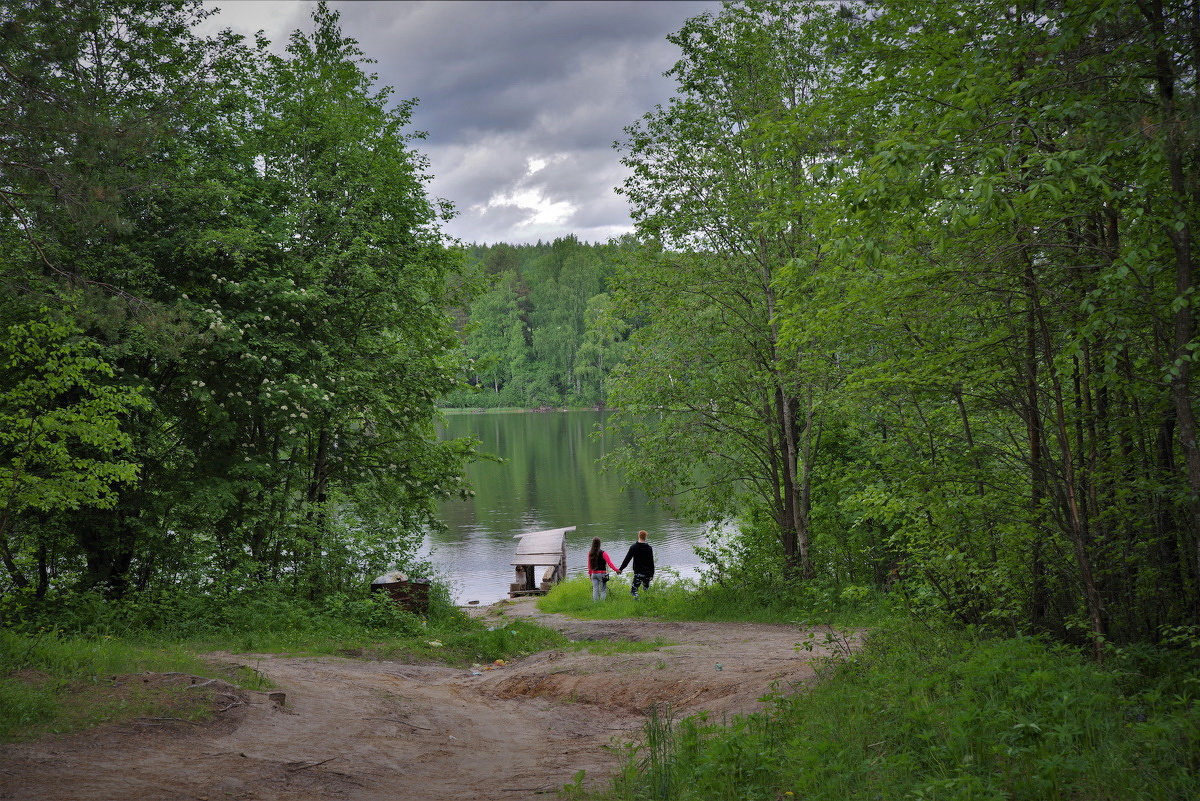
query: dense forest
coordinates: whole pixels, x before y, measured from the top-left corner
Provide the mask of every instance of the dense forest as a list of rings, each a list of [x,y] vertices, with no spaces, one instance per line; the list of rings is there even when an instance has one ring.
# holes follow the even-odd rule
[[[632,175],[624,184],[644,250],[613,290],[620,315],[644,317],[608,390],[634,442],[620,464],[663,496],[675,494],[698,517],[736,516],[746,522],[741,538],[714,554],[742,565],[735,581],[892,585],[920,609],[941,609],[963,623],[1048,633],[1102,649],[1104,642],[1173,637],[1200,618],[1200,451],[1196,436],[1196,225],[1200,188],[1200,138],[1196,133],[1200,19],[1192,2],[938,3],[810,3],[749,1],[692,19],[670,39],[682,49],[675,97],[630,126],[620,147]]]
[[[466,357],[465,387],[444,396],[443,405],[486,407],[536,407],[564,405],[597,405],[605,403],[607,378],[620,359],[632,325],[617,313],[609,289],[618,267],[634,246],[631,239],[603,244],[588,244],[570,236],[534,245],[499,244],[470,247],[469,286],[474,289],[471,302],[455,311]]]
[[[318,7],[309,33],[295,32],[281,54],[230,33],[201,37],[194,26],[211,12],[194,2],[20,2],[0,8],[0,204],[0,588],[9,611],[57,592],[93,589],[109,596],[181,586],[240,587],[264,581],[309,596],[345,586],[411,552],[438,499],[461,490],[466,443],[439,442],[431,419],[436,399],[455,384],[458,365],[447,290],[464,261],[439,232],[444,210],[424,193],[425,165],[407,128],[412,105],[376,88],[361,53],[340,33],[336,14]]]

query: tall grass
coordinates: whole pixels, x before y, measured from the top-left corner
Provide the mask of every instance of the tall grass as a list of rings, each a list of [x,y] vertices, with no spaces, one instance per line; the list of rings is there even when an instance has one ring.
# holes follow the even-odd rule
[[[685,801],[715,799],[809,800],[901,799],[949,801],[1084,799],[1091,801],[1162,801],[1200,798],[1200,695],[1195,657],[1150,649],[1118,654],[1111,665],[1101,668],[1069,650],[1029,638],[989,639],[966,633],[929,629],[910,622],[875,632],[864,651],[827,668],[824,679],[802,694],[776,699],[768,712],[739,718],[720,726],[699,717],[676,722],[661,716],[651,719],[645,740],[611,789],[592,798]]]
[[[9,631],[30,636],[78,637],[86,640],[99,637],[118,638],[126,644],[161,648],[173,644],[195,650],[230,650],[238,652],[349,653],[401,654],[459,664],[490,658],[505,658],[563,644],[566,640],[553,631],[517,620],[501,630],[471,619],[440,589],[433,593],[427,616],[406,611],[380,593],[354,595],[334,594],[313,602],[292,596],[267,585],[237,592],[207,594],[176,592],[152,593],[111,602],[93,594],[62,594],[43,603],[5,614]]]
[[[173,672],[222,677],[234,681],[241,679],[235,670],[218,667],[183,649],[131,644],[111,637],[65,637],[56,632],[44,631],[32,636],[0,629],[0,741],[17,738],[29,733],[69,730],[93,722],[100,717],[111,717],[108,708],[93,714],[68,701],[79,690],[110,676],[148,671]],[[94,705],[104,708],[102,701]]]
[[[630,595],[630,578],[624,575],[612,577],[608,585],[608,598],[601,602],[592,602],[592,583],[588,577],[577,577],[556,585],[548,594],[537,599],[540,611],[566,614],[583,619],[616,619],[648,616],[669,620],[696,620],[771,623],[822,623],[852,627],[878,623],[883,620],[900,617],[900,613],[892,610],[891,599],[877,590],[855,586],[836,588],[801,586],[766,594],[747,591],[732,585],[700,584],[693,580],[679,578],[669,570],[656,575],[650,588],[641,591],[637,600]]]

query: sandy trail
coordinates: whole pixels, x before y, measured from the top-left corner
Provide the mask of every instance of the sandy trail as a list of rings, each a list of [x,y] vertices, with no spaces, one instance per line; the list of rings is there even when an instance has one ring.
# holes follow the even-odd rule
[[[795,626],[638,620],[582,621],[538,612],[531,599],[478,611],[487,617],[532,617],[577,639],[665,640],[674,643],[651,652],[596,655],[573,651],[545,651],[475,677],[463,669],[353,659],[226,655],[219,658],[255,666],[288,695],[283,708],[271,703],[264,693],[246,693],[250,704],[233,708],[206,725],[109,726],[82,734],[0,747],[0,798],[45,801],[105,801],[123,799],[302,801],[325,799],[443,801],[486,799],[546,799],[583,769],[590,784],[612,774],[621,758],[610,746],[637,738],[649,707],[669,704],[677,716],[707,710],[719,716],[751,711],[773,686],[784,692],[812,678],[811,661],[825,652],[794,649],[806,634]]]

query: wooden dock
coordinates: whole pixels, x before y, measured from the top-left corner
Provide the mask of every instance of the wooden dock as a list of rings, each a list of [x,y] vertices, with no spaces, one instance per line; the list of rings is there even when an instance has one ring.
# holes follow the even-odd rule
[[[566,561],[565,534],[576,529],[575,525],[562,528],[532,532],[514,536],[518,541],[515,557],[511,564],[515,566],[516,575],[515,580],[510,586],[509,597],[545,594],[555,584],[565,579],[567,570]],[[539,567],[544,569],[540,582],[536,580],[536,572]]]

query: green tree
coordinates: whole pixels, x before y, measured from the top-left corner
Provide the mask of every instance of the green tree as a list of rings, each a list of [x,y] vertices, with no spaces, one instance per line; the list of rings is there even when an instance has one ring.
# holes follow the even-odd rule
[[[606,398],[606,378],[613,366],[621,361],[624,351],[624,345],[631,327],[620,317],[610,294],[600,293],[589,298],[584,314],[584,329],[581,343],[576,353],[574,371],[578,386],[578,394],[582,400],[592,403],[603,403]]]
[[[189,371],[185,354],[201,343],[203,330],[182,305],[173,279],[198,265],[184,254],[196,241],[213,238],[204,225],[228,205],[230,192],[214,177],[231,173],[232,132],[247,110],[246,84],[255,60],[230,34],[200,40],[191,30],[206,14],[196,3],[83,2],[62,8],[24,1],[0,9],[0,57],[6,79],[0,82],[0,104],[6,113],[3,197],[12,214],[6,216],[4,278],[14,305],[36,306],[34,299],[52,297],[72,311],[80,328],[101,347],[100,356],[114,368],[116,383],[141,389],[156,404],[129,416],[125,424],[145,485],[119,489],[117,502],[107,511],[86,507],[59,514],[55,522],[76,535],[75,547],[64,555],[63,576],[72,576],[83,559],[85,582],[125,587],[134,558],[160,510],[145,501],[168,487],[177,488],[172,471],[183,459],[170,440],[179,428],[160,405]]]
[[[821,396],[834,378],[815,368],[824,357],[815,352],[806,366],[801,364],[802,349],[782,341],[779,325],[782,297],[775,283],[786,264],[819,258],[820,246],[813,224],[825,192],[817,171],[832,143],[828,132],[818,126],[784,138],[775,134],[785,122],[820,119],[819,91],[828,67],[826,29],[839,25],[840,18],[822,4],[756,3],[728,6],[719,14],[696,17],[668,39],[682,48],[682,58],[669,73],[677,79],[677,97],[627,130],[624,161],[634,173],[624,186],[640,235],[663,246],[626,273],[618,293],[626,318],[645,317],[647,325],[634,333],[626,369],[614,387],[612,397],[637,435],[623,463],[656,493],[696,492],[702,514],[725,516],[746,512],[746,501],[770,513],[785,558],[799,577],[816,575],[810,553],[812,481],[820,456]]]
[[[0,335],[0,459],[0,557],[15,588],[23,589],[34,586],[39,597],[45,594],[49,584],[49,555],[56,546],[46,529],[28,524],[27,511],[50,513],[87,506],[101,508],[114,505],[117,485],[133,483],[137,476],[137,464],[127,457],[131,439],[121,428],[122,419],[130,410],[147,406],[141,393],[113,384],[114,368],[97,356],[98,348],[43,308],[43,320],[8,325]]]
[[[477,298],[470,306],[470,326],[466,335],[466,354],[474,361],[473,372],[476,380],[489,382],[494,393],[499,394],[501,390],[523,372],[523,366],[527,358],[527,349],[525,325],[520,313],[516,290],[517,276],[510,272],[502,275],[494,287]]]
[[[546,244],[475,246],[470,251],[481,272],[490,277],[470,308],[459,308],[461,338],[477,363],[465,373],[468,381],[476,385],[490,382],[493,392],[460,391],[447,395],[442,402],[448,405],[518,405],[533,406],[599,402],[603,395],[601,385],[616,361],[606,360],[601,374],[595,373],[595,343],[586,343],[589,303],[605,291],[624,247],[618,243],[586,244],[569,235]]]
[[[855,370],[846,390],[869,414],[855,424],[875,469],[860,471],[859,489],[841,500],[849,518],[887,527],[913,588],[963,620],[1052,630],[1065,637],[1086,631],[1100,655],[1105,638],[1145,637],[1195,606],[1190,448],[1179,382],[1193,388],[1181,355],[1180,308],[1190,308],[1187,268],[1176,245],[1195,209],[1180,204],[1172,172],[1172,115],[1195,104],[1194,87],[1174,90],[1164,106],[1161,79],[1148,86],[1143,76],[1187,73],[1196,54],[1179,45],[1195,27],[1182,6],[1144,6],[1099,2],[1052,8],[973,4],[884,3],[857,32],[842,79],[830,92],[865,110],[873,128],[828,164],[847,206],[828,229],[832,252],[819,271],[829,312],[814,315],[811,304],[788,309],[788,337],[841,330],[839,354]],[[812,273],[796,263],[780,285],[810,286]],[[1185,148],[1176,153],[1183,180],[1198,162]]]
[[[169,581],[287,579],[308,593],[339,585],[411,553],[436,499],[456,490],[464,443],[438,443],[432,426],[433,400],[455,382],[454,338],[445,309],[459,260],[443,246],[438,228],[442,210],[423,193],[424,164],[405,132],[412,102],[393,104],[386,91],[375,91],[354,43],[341,36],[336,15],[318,6],[312,34],[296,33],[285,55],[268,55],[265,41],[249,47],[228,32],[206,40],[192,32],[205,13],[197,3],[79,3],[53,13],[31,1],[4,7],[3,62],[9,75],[0,100],[16,122],[5,129],[22,156],[4,163],[5,197],[14,209],[4,230],[6,282],[26,298],[43,294],[70,300],[80,327],[98,342],[120,385],[141,389],[154,402],[125,421],[142,482],[116,490],[115,505],[60,513],[53,522],[77,535],[75,547],[61,555],[61,577],[119,592]]]
[[[253,479],[230,497],[217,530],[223,553],[250,552],[256,570],[288,574],[310,593],[339,584],[391,554],[409,552],[432,517],[433,501],[459,486],[461,443],[438,443],[432,422],[434,400],[454,384],[453,335],[447,315],[446,277],[459,266],[438,233],[439,209],[424,196],[421,158],[410,150],[406,127],[413,103],[391,104],[388,90],[375,91],[354,42],[341,36],[336,13],[317,7],[312,34],[293,33],[285,56],[269,56],[262,82],[262,120],[258,129],[264,205],[275,222],[267,231],[266,253],[223,278],[205,304],[218,320],[228,317],[251,337],[236,337],[220,363],[233,356],[251,367],[239,378],[250,380],[240,396],[218,387],[230,425],[221,439],[201,427],[195,446],[202,462],[241,457],[235,472]],[[327,564],[323,554],[350,553],[350,560]],[[349,537],[382,544],[357,551]]]
[[[634,175],[625,187],[644,239],[656,244],[619,285],[626,318],[642,322],[613,395],[638,433],[628,467],[660,494],[692,489],[704,514],[741,514],[748,527],[746,559],[767,559],[756,540],[765,512],[788,549],[788,522],[794,520],[796,557],[822,576],[862,574],[899,582],[912,599],[970,622],[1037,629],[1092,642],[1100,656],[1106,640],[1149,637],[1200,609],[1196,514],[1193,228],[1200,149],[1183,122],[1196,112],[1196,20],[1192,3],[1131,4],[1099,0],[1059,5],[888,2],[867,7],[745,1],[690,21],[672,39],[683,49],[677,98],[632,128],[625,147]]]

